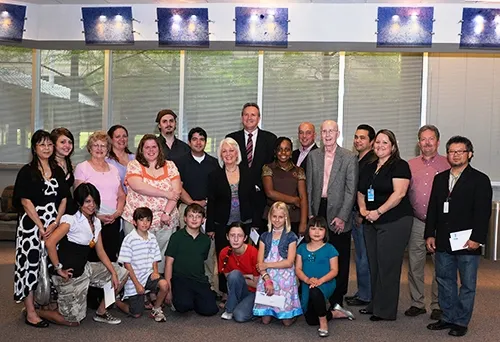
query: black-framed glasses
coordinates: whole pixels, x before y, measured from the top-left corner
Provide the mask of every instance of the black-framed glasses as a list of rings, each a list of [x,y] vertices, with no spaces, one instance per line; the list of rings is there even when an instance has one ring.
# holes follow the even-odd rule
[[[464,154],[465,153],[470,152],[467,150],[450,150],[446,152],[450,155],[456,155],[460,156]]]

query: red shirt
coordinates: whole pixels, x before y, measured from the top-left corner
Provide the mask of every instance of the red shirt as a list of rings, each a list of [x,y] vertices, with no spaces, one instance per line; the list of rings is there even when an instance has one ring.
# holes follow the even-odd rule
[[[224,268],[224,260],[226,257],[230,248],[229,246],[224,248],[220,253],[219,257],[218,268],[219,273],[227,274],[234,270],[238,270],[242,272],[243,275],[251,274],[255,276],[260,276],[256,269],[258,250],[253,246],[247,245],[246,251],[241,255],[237,255],[233,252],[228,258],[226,266]],[[249,286],[248,290],[255,293],[256,289]]]

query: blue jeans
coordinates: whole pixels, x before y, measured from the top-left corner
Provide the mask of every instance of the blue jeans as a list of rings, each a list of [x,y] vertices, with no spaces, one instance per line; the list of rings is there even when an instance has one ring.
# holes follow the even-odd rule
[[[455,255],[444,252],[437,252],[435,259],[436,278],[438,285],[438,299],[441,310],[443,311],[442,320],[448,323],[452,323],[460,326],[467,327],[470,321],[472,315],[476,290],[477,273],[480,255]],[[458,291],[457,278],[457,269],[459,274],[461,286]]]
[[[227,282],[228,296],[226,304],[225,311],[233,314],[233,319],[237,322],[246,322],[252,319],[253,315],[253,309],[255,298],[255,293],[249,291],[243,274],[238,270],[232,270],[227,276]]]
[[[355,295],[362,301],[371,302],[371,287],[370,272],[364,236],[364,228],[362,224],[358,227],[356,226],[355,219],[359,213],[353,211],[353,220],[352,235],[355,247],[355,260],[356,266],[357,284],[358,290]]]

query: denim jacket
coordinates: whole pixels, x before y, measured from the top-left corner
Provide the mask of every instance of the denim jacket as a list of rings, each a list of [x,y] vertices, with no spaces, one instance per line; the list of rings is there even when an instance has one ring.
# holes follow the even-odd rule
[[[280,256],[284,259],[287,259],[288,255],[288,247],[290,243],[298,241],[298,237],[292,231],[288,232],[283,231],[280,238],[278,248]],[[267,257],[271,249],[273,236],[273,232],[265,232],[260,236],[260,240],[265,244],[265,249],[264,258]]]

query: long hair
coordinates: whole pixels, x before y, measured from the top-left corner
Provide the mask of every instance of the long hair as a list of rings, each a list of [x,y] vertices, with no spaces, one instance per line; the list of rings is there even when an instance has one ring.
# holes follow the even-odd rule
[[[40,161],[36,153],[36,145],[43,142],[48,141],[52,143],[51,137],[49,132],[40,129],[35,132],[32,136],[31,141],[31,146],[30,148],[32,156],[32,159],[29,164],[31,169],[32,179],[35,180],[43,180],[43,176],[41,171],[38,169],[41,165]],[[53,175],[58,166],[54,158],[51,156],[49,159],[49,166]]]
[[[377,132],[377,133],[375,137],[375,141],[379,135],[382,134],[386,135],[389,139],[392,145],[392,149],[391,154],[389,158],[385,164],[390,165],[396,161],[401,159],[398,145],[397,140],[395,134],[390,130],[386,129],[382,129]]]
[[[136,160],[142,165],[146,167],[149,167],[149,163],[144,156],[144,151],[143,153],[144,146],[146,141],[151,140],[155,141],[158,147],[158,155],[155,168],[158,169],[162,168],[165,164],[166,163],[164,154],[160,144],[156,135],[150,134],[145,134],[141,139],[138,146],[136,156]]]
[[[127,129],[123,126],[118,124],[109,128],[109,131],[108,129],[107,133],[110,139],[113,139],[113,135],[116,130],[118,129],[122,129],[126,132],[127,136],[127,138],[129,134]],[[112,144],[108,152],[108,157],[116,161],[119,161],[117,156],[116,155],[113,150],[113,147]],[[132,154],[127,145],[125,148],[125,152],[128,154]]]
[[[268,231],[272,233],[272,224],[271,220],[273,211],[276,210],[283,210],[285,214],[285,229],[287,233],[290,232],[291,228],[290,217],[288,209],[286,204],[283,202],[278,201],[273,204],[270,209],[268,215]]]
[[[52,156],[55,160],[55,147],[60,136],[64,136],[70,139],[73,145],[72,149],[68,155],[64,157],[66,163],[68,174],[72,174],[73,172],[73,166],[71,161],[71,157],[74,151],[74,137],[72,133],[66,128],[64,127],[59,127],[61,128],[56,128],[51,131],[50,136],[51,139],[54,145],[54,152]]]

